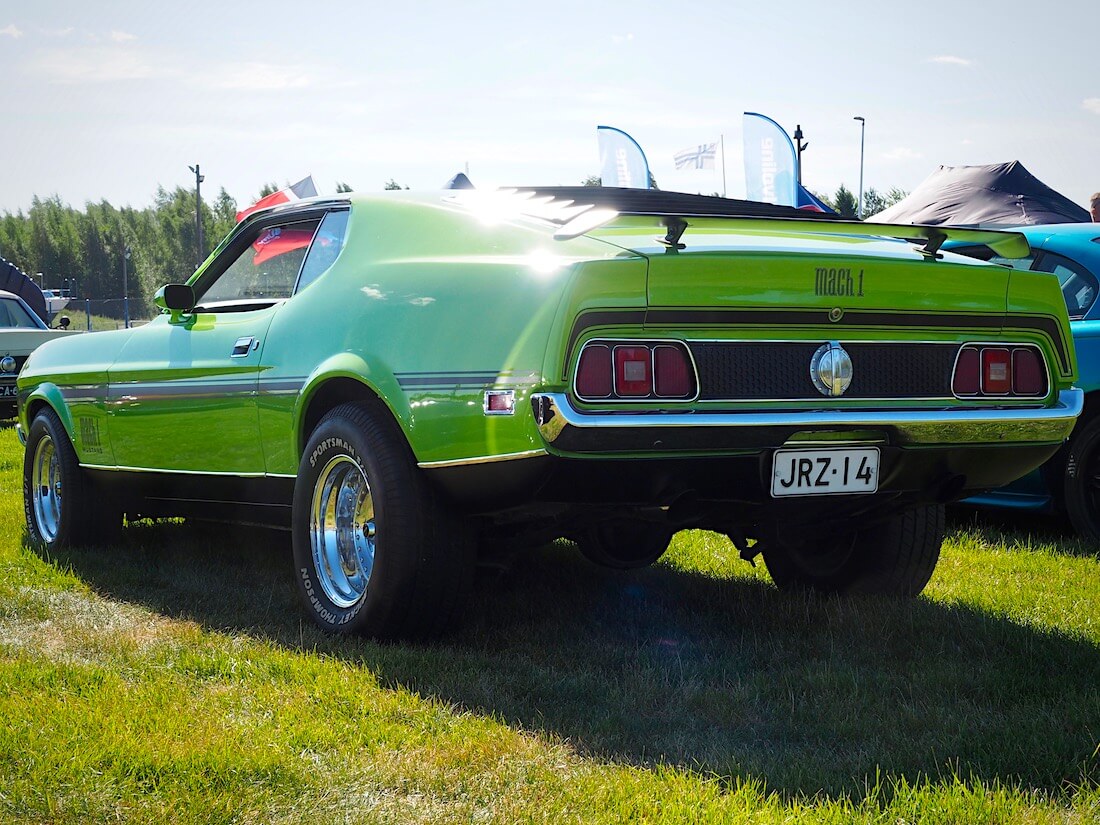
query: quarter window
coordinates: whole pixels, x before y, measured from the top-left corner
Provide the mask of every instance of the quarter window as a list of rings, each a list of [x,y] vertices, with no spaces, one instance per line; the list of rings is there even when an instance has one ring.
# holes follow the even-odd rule
[[[1043,251],[1033,268],[1037,271],[1047,272],[1055,274],[1059,280],[1071,320],[1084,318],[1097,297],[1097,279],[1090,271],[1080,264],[1070,259],[1055,253]]]
[[[343,247],[349,214],[346,210],[328,213],[324,218],[312,241],[304,262],[295,292],[300,292],[328,270],[335,261]]]

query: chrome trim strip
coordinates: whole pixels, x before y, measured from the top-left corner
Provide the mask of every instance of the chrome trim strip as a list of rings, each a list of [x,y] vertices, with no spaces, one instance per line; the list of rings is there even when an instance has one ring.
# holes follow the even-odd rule
[[[429,462],[418,462],[418,467],[425,469],[431,469],[502,462],[507,461],[543,456],[548,454],[545,449],[540,448],[534,450],[491,456],[484,456],[461,459]]]
[[[176,475],[188,475],[218,477],[255,478],[272,478],[295,479],[296,475],[262,472],[256,473],[186,470],[139,467],[133,466],[101,465],[86,463],[79,463],[82,469],[117,472],[153,473]]]
[[[1084,391],[1075,388],[1060,391],[1056,405],[1041,408],[996,407],[919,410],[829,410],[738,412],[711,413],[703,412],[582,412],[575,409],[565,393],[535,393],[531,398],[541,436],[552,445],[571,431],[637,433],[639,444],[648,440],[647,433],[667,439],[677,431],[713,429],[730,432],[776,428],[813,429],[826,427],[887,428],[897,433],[899,444],[1057,443],[1067,438],[1084,406]],[[666,440],[662,450],[674,450],[676,445]]]

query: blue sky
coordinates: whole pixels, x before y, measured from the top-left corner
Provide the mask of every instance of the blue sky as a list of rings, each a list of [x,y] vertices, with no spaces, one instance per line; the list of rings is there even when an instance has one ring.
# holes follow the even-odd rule
[[[777,3],[707,2],[463,2],[255,3],[196,0],[180,4],[0,0],[0,158],[0,210],[26,209],[34,196],[56,195],[77,206],[90,199],[144,207],[158,186],[194,186],[188,164],[201,163],[207,192],[223,187],[243,204],[269,180],[282,184],[312,174],[323,194],[343,180],[360,190],[380,189],[390,177],[415,189],[436,188],[467,164],[477,185],[573,184],[598,171],[597,124],[618,126],[639,141],[662,188],[713,193],[723,186],[718,172],[674,172],[674,152],[725,135],[728,195],[744,196],[740,123],[744,111],[764,112],[791,131],[800,123],[811,146],[804,156],[803,183],[829,194],[842,182],[854,191],[859,181],[859,126],[854,115],[866,117],[865,187],[912,189],[938,166],[1021,160],[1035,175],[1080,204],[1100,187],[1100,1],[906,3],[868,2]]]

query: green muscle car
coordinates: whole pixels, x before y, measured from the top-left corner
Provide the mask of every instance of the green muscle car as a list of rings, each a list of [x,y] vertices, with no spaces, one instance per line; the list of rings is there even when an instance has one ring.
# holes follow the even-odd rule
[[[36,350],[18,376],[27,523],[32,540],[51,546],[108,542],[127,518],[180,516],[287,527],[292,533],[295,576],[306,612],[325,629],[393,638],[433,635],[450,625],[479,552],[569,537],[593,563],[625,569],[653,563],[681,528],[705,528],[727,535],[744,559],[761,555],[778,587],[910,597],[923,590],[939,557],[945,503],[1007,483],[1042,463],[1064,443],[1082,406],[1066,310],[1056,279],[940,252],[947,238],[994,246],[1002,256],[1027,254],[1027,242],[1018,234],[834,221],[779,207],[655,191],[557,188],[362,195],[309,200],[258,211],[244,220],[185,284],[169,284],[156,295],[163,314],[145,327],[51,342]]]

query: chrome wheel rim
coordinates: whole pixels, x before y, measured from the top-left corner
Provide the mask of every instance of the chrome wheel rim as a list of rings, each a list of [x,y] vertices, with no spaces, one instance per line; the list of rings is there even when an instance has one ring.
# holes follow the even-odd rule
[[[349,456],[341,455],[330,460],[322,470],[315,484],[312,500],[310,534],[313,559],[318,581],[326,597],[338,608],[350,608],[362,600],[367,590],[374,563],[376,543],[374,505],[369,483],[359,463]]]
[[[41,538],[48,543],[54,541],[58,535],[62,509],[62,499],[63,493],[59,461],[53,440],[47,435],[40,439],[35,449],[32,466],[32,500],[36,526]]]

